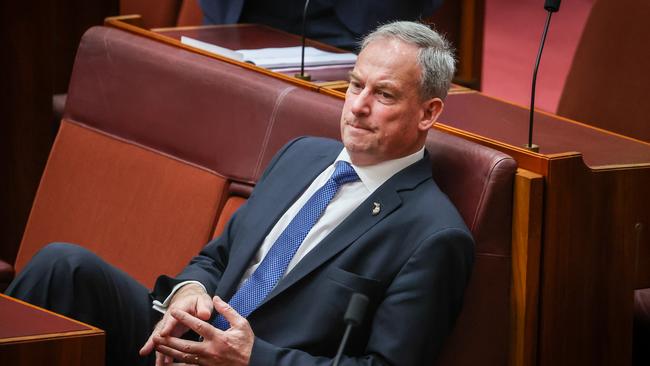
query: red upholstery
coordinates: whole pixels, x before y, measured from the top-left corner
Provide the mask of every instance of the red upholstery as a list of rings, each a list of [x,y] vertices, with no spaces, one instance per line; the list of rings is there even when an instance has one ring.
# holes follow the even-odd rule
[[[16,268],[19,272],[31,257],[46,243],[58,241],[83,244],[110,262],[130,273],[146,286],[151,286],[159,273],[177,274],[210,237],[224,189],[225,180],[208,171],[150,150],[120,140],[64,120],[42,178],[17,256]]]
[[[99,27],[87,31],[79,48],[68,95],[63,125],[53,149],[34,204],[20,253],[19,266],[23,265],[39,247],[53,240],[75,241],[99,253],[149,285],[155,274],[176,272],[214,232],[222,229],[226,219],[244,199],[277,149],[290,139],[300,135],[338,136],[341,100],[297,87],[286,82],[115,29]],[[427,143],[436,180],[456,205],[476,238],[477,261],[459,323],[443,355],[441,365],[502,365],[508,362],[510,248],[512,181],[515,165],[512,159],[496,151],[431,130]]]
[[[507,365],[509,360],[508,347],[510,325],[511,247],[512,188],[516,162],[509,156],[451,135],[433,130],[429,134],[426,146],[431,155],[434,179],[456,206],[470,229],[476,241],[474,270],[465,295],[463,310],[439,362],[440,365]]]
[[[226,202],[222,210],[215,228],[214,232],[212,236],[214,238],[218,237],[223,231],[228,221],[235,212],[241,205],[245,203],[246,198],[238,196],[230,196]]]

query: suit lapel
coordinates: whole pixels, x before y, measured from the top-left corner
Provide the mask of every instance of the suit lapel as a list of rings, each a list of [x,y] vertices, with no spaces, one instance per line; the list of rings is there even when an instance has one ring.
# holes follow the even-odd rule
[[[418,184],[427,179],[431,179],[431,169],[428,156],[426,153],[424,158],[395,175],[380,187],[333,231],[298,263],[294,269],[283,278],[260,306],[274,298],[334,256],[341,252],[374,226],[390,215],[398,213],[402,202],[398,191],[408,189],[412,189]],[[376,215],[372,214],[375,202],[380,204],[382,210]]]

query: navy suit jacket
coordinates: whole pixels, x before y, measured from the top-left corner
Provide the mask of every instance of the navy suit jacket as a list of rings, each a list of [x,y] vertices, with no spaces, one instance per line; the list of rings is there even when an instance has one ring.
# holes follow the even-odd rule
[[[398,20],[416,20],[428,18],[442,4],[443,0],[337,0],[311,0],[309,8],[306,29],[307,37],[351,50],[356,47],[356,42],[364,35],[373,30],[380,24]],[[263,11],[253,17],[255,22],[269,25],[296,34],[300,35],[304,0],[275,0],[264,5],[272,4],[273,8],[264,9],[267,14],[269,10],[278,9],[276,13],[265,16]],[[199,0],[204,15],[204,19],[207,24],[230,24],[240,22],[243,15],[245,22],[247,17],[245,4],[247,0]],[[332,10],[332,15],[323,15],[330,14],[327,10]],[[250,11],[255,13],[257,9]],[[278,14],[282,16],[279,20]]]
[[[439,351],[459,312],[473,262],[473,241],[468,230],[454,207],[432,180],[431,165],[428,156],[399,172],[382,185],[282,279],[268,297],[248,318],[256,337],[250,365],[330,365],[344,331],[343,316],[352,293],[365,293],[370,299],[364,322],[353,331],[341,365],[422,365],[431,363]],[[273,159],[248,200],[233,216],[222,235],[208,244],[174,280],[163,275],[156,283],[153,296],[162,301],[177,282],[185,280],[199,280],[211,292],[228,301],[236,290],[242,276],[265,237],[280,217],[320,173],[335,160],[342,148],[341,142],[320,138],[300,138],[287,144]],[[371,215],[375,201],[382,206],[378,215]]]

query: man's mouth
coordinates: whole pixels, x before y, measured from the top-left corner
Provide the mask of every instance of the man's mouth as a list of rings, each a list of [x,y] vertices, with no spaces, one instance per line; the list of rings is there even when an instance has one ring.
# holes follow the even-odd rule
[[[358,130],[372,131],[373,130],[369,127],[359,123],[355,121],[352,121],[346,120],[346,124],[351,127]]]

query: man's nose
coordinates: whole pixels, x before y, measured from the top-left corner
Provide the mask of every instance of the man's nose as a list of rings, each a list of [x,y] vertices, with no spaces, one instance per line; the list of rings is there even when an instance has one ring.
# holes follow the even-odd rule
[[[364,116],[370,114],[370,98],[371,96],[368,89],[363,89],[360,93],[356,95],[352,103],[351,107],[351,111],[354,115],[359,116]]]

